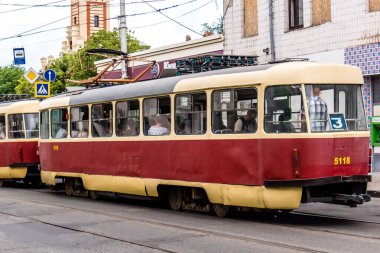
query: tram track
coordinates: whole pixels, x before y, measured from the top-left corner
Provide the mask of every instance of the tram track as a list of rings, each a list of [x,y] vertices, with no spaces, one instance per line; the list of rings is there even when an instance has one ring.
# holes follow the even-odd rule
[[[13,198],[0,195],[0,198],[30,203],[62,208],[88,213],[105,216],[122,220],[159,226],[169,228],[177,229],[198,234],[215,236],[215,237],[232,240],[233,239],[239,241],[255,243],[268,246],[302,252],[319,253],[323,253],[326,252],[309,248],[296,246],[288,244],[276,242],[249,237],[238,235],[231,233],[224,233],[211,230],[189,227],[145,219],[128,217],[97,211],[81,208],[49,203],[41,201],[28,200],[19,198]],[[34,222],[35,222],[68,230],[100,237],[106,239],[117,241],[164,252],[177,252],[154,246],[148,244],[144,244],[136,241],[123,239],[106,235],[69,226],[43,221],[43,220],[31,217],[26,217],[2,211],[0,211],[0,214],[7,215],[19,218],[26,218]]]

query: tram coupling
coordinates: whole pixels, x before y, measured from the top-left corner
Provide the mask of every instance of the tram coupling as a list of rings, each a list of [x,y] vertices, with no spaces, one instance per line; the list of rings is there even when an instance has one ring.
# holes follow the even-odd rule
[[[344,194],[334,193],[330,193],[334,203],[338,203],[341,202],[352,207],[357,207],[358,204],[364,204],[362,203],[367,202],[371,201],[371,196],[370,196],[367,194],[357,194],[355,193],[350,195]]]

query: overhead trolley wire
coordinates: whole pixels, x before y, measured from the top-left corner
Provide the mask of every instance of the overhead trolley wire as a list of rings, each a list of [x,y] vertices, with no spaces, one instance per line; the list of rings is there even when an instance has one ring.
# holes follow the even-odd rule
[[[146,1],[144,0],[142,0],[143,2],[161,14],[174,22],[183,27],[193,32],[194,33],[199,35],[201,36],[203,35],[199,33],[179,22],[168,16],[159,10],[154,7]]]
[[[7,13],[15,12],[18,11],[32,8],[41,7],[52,7],[51,4],[62,2],[65,2],[65,0],[59,0],[61,1],[56,1],[43,4],[29,5],[16,4],[12,4],[0,3],[0,5],[5,6],[24,6],[26,7],[11,10],[3,11],[0,12],[0,14]]]

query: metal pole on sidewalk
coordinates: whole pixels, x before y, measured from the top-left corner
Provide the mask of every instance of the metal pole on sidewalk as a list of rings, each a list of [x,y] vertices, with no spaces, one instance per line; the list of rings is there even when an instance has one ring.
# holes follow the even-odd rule
[[[127,53],[127,30],[126,21],[125,4],[125,0],[120,0],[120,22],[119,26],[121,45],[121,51]],[[126,78],[128,77],[127,70],[128,65],[126,60],[121,63],[122,78]]]

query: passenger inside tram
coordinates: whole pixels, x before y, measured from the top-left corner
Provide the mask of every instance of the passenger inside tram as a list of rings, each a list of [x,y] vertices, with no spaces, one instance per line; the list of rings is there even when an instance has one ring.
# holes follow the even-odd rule
[[[165,118],[161,115],[157,115],[150,118],[152,119],[152,123],[148,131],[148,135],[153,136],[167,135],[170,133],[168,128],[168,124],[170,127],[170,125],[166,118]]]
[[[248,109],[246,115],[239,117],[235,123],[234,130],[235,133],[251,133],[256,132],[257,128],[256,115],[256,110],[252,109]]]
[[[291,109],[289,108],[285,108],[284,111],[284,113],[279,116],[279,121],[280,123],[278,127],[278,132],[281,133],[291,133],[295,132],[295,128],[293,124],[290,122],[289,122],[291,119]]]
[[[1,121],[0,123],[0,139],[5,139],[5,128],[3,123]]]

